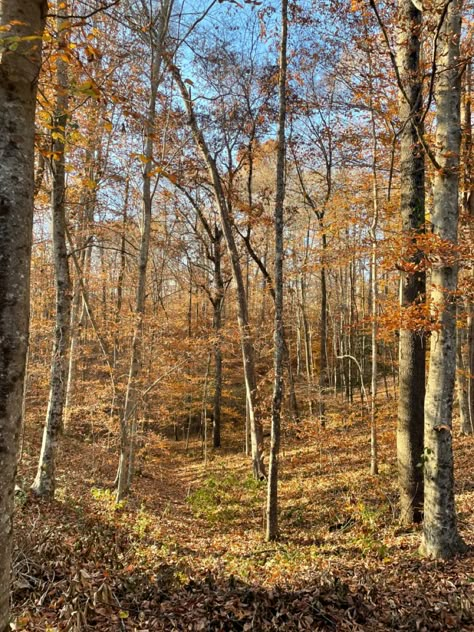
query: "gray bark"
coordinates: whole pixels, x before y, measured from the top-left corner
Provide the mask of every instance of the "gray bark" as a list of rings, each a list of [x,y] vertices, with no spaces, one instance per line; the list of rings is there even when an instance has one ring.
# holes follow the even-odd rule
[[[0,181],[0,473],[0,632],[9,630],[9,600],[13,507],[17,454],[22,412],[22,395],[28,339],[29,313],[29,287],[34,185],[34,123],[37,81],[41,60],[41,42],[47,5],[45,0],[3,0],[0,4],[0,23],[2,27],[9,25],[11,30],[0,31]],[[33,36],[38,39],[19,39]],[[15,46],[10,46],[8,42],[15,42]]]
[[[52,183],[51,205],[52,209],[52,231],[56,294],[56,311],[53,350],[51,365],[49,398],[41,450],[36,477],[31,487],[37,495],[50,498],[54,497],[56,481],[55,473],[58,444],[63,427],[63,415],[66,391],[67,375],[67,355],[69,343],[71,308],[71,287],[66,239],[66,218],[65,149],[66,130],[68,115],[68,88],[67,63],[59,57],[56,61],[56,79],[58,87],[52,125],[52,147],[53,155],[51,159]],[[62,18],[58,17],[59,46],[66,44],[68,29],[62,28]],[[57,15],[68,15],[67,3],[62,3]]]
[[[467,341],[467,331],[464,324],[459,324],[463,318],[461,301],[458,302],[458,324],[456,338],[456,384],[458,400],[460,423],[460,432],[465,435],[472,434],[472,429],[470,416],[469,397],[469,379],[465,359],[464,349]]]
[[[276,194],[274,216],[275,250],[274,275],[275,309],[274,336],[274,381],[272,403],[271,435],[267,500],[267,514],[266,539],[270,541],[277,539],[278,535],[278,481],[281,422],[281,411],[283,395],[283,365],[285,346],[283,304],[284,292],[283,274],[284,252],[284,234],[285,167],[286,151],[285,129],[286,123],[286,98],[288,5],[287,0],[281,0],[281,30],[280,53],[279,88],[279,114],[276,182]]]
[[[430,292],[432,315],[436,328],[431,337],[429,370],[425,402],[425,433],[424,485],[425,489],[423,541],[420,549],[425,556],[448,559],[465,548],[457,529],[454,492],[454,469],[452,443],[452,419],[453,397],[456,362],[456,314],[455,295],[457,284],[457,264],[441,255],[440,260],[433,265]],[[446,243],[455,246],[457,241],[459,177],[459,161],[461,134],[460,117],[460,85],[459,44],[461,29],[461,0],[453,0],[448,7],[439,33],[435,89],[435,98],[437,107],[436,156],[440,168],[435,172],[432,223],[433,233]],[[445,4],[437,2],[436,18],[440,18]]]
[[[423,107],[420,33],[422,18],[421,13],[410,0],[399,0],[398,9],[397,60],[400,76],[404,86],[405,95],[399,94],[399,110],[403,128],[401,133],[400,178],[401,197],[400,208],[403,235],[407,245],[407,252],[403,254],[400,283],[400,302],[402,311],[425,300],[426,273],[421,269],[416,269],[422,262],[422,253],[416,250],[416,236],[423,232],[425,219],[424,164],[424,154],[416,129],[423,129],[421,120]],[[399,390],[397,436],[398,481],[400,494],[400,519],[402,523],[421,522],[423,513],[423,472],[420,466],[423,450],[425,377],[425,334],[402,322],[399,340]]]
[[[464,101],[462,111],[462,123],[464,144],[464,171],[462,201],[463,218],[468,227],[468,239],[471,246],[471,259],[474,254],[472,247],[474,243],[474,176],[472,172],[474,164],[473,157],[472,124],[472,61],[467,64],[465,72],[465,80]],[[458,374],[463,382],[460,386],[461,394],[460,400],[461,434],[474,434],[474,299],[468,295],[465,299],[466,311],[466,322],[465,339],[459,342],[464,342],[459,349],[459,358],[462,370]],[[471,265],[470,274],[470,282],[474,283],[474,266]]]

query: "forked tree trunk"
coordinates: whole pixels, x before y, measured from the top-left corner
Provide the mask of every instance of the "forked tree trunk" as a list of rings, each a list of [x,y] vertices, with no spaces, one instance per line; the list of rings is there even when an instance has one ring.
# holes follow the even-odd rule
[[[68,116],[68,64],[59,56],[56,60],[56,76],[58,88],[52,124],[52,146],[53,154],[51,159],[52,187],[51,205],[52,209],[52,231],[56,292],[56,313],[53,352],[51,366],[49,399],[40,455],[36,477],[31,487],[37,495],[50,498],[54,497],[56,482],[56,459],[59,440],[63,427],[63,416],[66,391],[71,309],[71,287],[66,236],[66,218],[65,149],[65,141]],[[66,45],[67,37],[62,18],[58,17],[57,23],[59,36],[59,46]],[[56,7],[59,16],[68,14],[68,4],[64,1]]]
[[[400,291],[400,301],[402,312],[402,321],[399,337],[399,391],[397,437],[398,480],[400,495],[400,521],[405,524],[422,521],[423,511],[423,471],[421,465],[423,449],[425,377],[425,333],[404,322],[404,312],[411,307],[423,303],[425,299],[426,273],[416,267],[423,263],[422,254],[416,247],[417,236],[423,232],[425,219],[424,164],[424,153],[416,130],[421,128],[421,119],[423,107],[422,90],[423,75],[420,65],[422,14],[410,0],[399,0],[398,13],[398,40],[397,63],[406,94],[399,94],[399,110],[403,128],[401,134],[400,180],[401,197],[400,208],[403,235],[407,243],[401,266]]]
[[[26,37],[15,49],[2,46],[0,54],[0,312],[0,573],[0,632],[9,630],[10,573],[12,542],[12,525],[17,454],[22,414],[22,392],[28,341],[30,264],[31,252],[34,182],[34,126],[37,80],[41,62],[41,40],[47,8],[46,0],[3,0],[0,4],[0,41],[7,37]]]
[[[452,443],[452,419],[453,397],[456,362],[456,314],[455,295],[457,284],[457,266],[450,257],[440,254],[440,260],[432,268],[430,293],[432,313],[436,328],[431,337],[429,370],[425,402],[425,434],[424,482],[425,490],[423,538],[421,548],[423,554],[433,558],[449,558],[465,548],[458,531],[455,508],[454,485],[454,469]],[[435,87],[435,98],[437,107],[436,148],[436,157],[439,167],[435,172],[432,229],[435,236],[454,248],[457,244],[460,134],[460,86],[459,43],[461,31],[461,0],[454,0],[446,7],[445,1],[435,3],[437,20],[441,20],[444,8],[446,14],[439,30]]]
[[[286,140],[285,135],[286,113],[286,99],[288,4],[287,0],[281,0],[281,30],[280,53],[279,92],[279,114],[276,182],[276,193],[274,217],[275,249],[274,278],[275,306],[274,339],[274,380],[272,404],[271,436],[267,498],[267,514],[266,539],[270,541],[277,539],[279,530],[278,523],[278,480],[281,425],[281,411],[283,395],[283,364],[285,347],[283,303],[284,284],[283,279],[284,245],[283,237],[284,223],[285,177]]]

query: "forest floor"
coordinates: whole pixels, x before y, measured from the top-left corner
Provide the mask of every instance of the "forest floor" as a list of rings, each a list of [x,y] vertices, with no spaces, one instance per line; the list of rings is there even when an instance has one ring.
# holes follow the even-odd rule
[[[185,630],[234,631],[400,630],[417,631],[474,630],[474,497],[473,438],[455,437],[456,495],[460,529],[471,550],[463,557],[447,562],[432,562],[419,557],[420,528],[402,528],[398,525],[395,467],[395,402],[388,400],[380,411],[380,475],[370,477],[368,428],[359,413],[335,406],[324,431],[308,421],[287,430],[283,443],[281,470],[281,541],[267,544],[263,537],[265,486],[251,479],[249,462],[237,440],[228,443],[229,428],[223,428],[224,449],[209,454],[205,465],[199,440],[194,440],[186,452],[184,442],[173,442],[149,430],[137,460],[137,473],[130,499],[115,506],[112,487],[117,461],[117,447],[106,433],[84,428],[78,419],[62,442],[55,502],[38,501],[29,492],[39,450],[41,426],[27,427],[18,480],[14,564],[14,630],[55,631]]]

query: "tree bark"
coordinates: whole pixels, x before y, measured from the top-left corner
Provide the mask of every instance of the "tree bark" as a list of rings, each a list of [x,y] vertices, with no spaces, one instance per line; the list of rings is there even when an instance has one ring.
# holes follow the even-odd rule
[[[470,254],[472,259],[474,255],[473,249],[474,243],[474,176],[472,172],[474,164],[473,155],[472,124],[471,120],[472,112],[472,61],[468,61],[465,72],[465,81],[464,100],[462,114],[462,123],[464,146],[464,171],[462,201],[463,220],[468,226],[468,239],[471,246]],[[461,434],[474,434],[474,301],[471,294],[465,298],[467,317],[466,316],[465,347],[460,349],[460,359],[462,363],[465,382],[462,388],[467,400],[461,408]],[[471,265],[470,276],[470,283],[474,285],[474,266]]]
[[[425,434],[424,483],[425,489],[423,538],[421,548],[422,553],[429,557],[446,559],[465,549],[458,531],[455,508],[454,485],[454,469],[452,443],[452,414],[456,359],[456,314],[455,295],[457,284],[457,264],[441,253],[439,262],[434,263],[431,275],[430,297],[435,328],[431,338],[429,370],[425,402]],[[459,43],[461,31],[461,0],[452,0],[443,15],[444,3],[435,3],[436,10],[435,17],[440,20],[444,17],[439,32],[435,90],[434,94],[437,106],[436,157],[440,168],[435,172],[432,223],[433,234],[447,246],[455,247],[457,242],[460,144],[461,137],[460,116],[460,86]]]
[[[9,630],[9,599],[12,540],[12,526],[17,454],[22,412],[22,395],[28,340],[29,314],[29,292],[34,183],[34,123],[37,83],[41,60],[41,40],[47,8],[46,0],[3,0],[0,4],[0,25],[9,29],[0,31],[0,116],[0,238],[0,496],[0,632]],[[13,38],[19,38],[16,47],[10,47],[4,41]]]
[[[279,111],[275,206],[274,215],[275,250],[274,275],[275,309],[274,334],[274,381],[272,403],[271,438],[269,460],[269,469],[267,499],[267,514],[266,537],[268,541],[277,540],[279,531],[278,522],[278,479],[281,426],[281,411],[283,395],[283,364],[285,347],[283,303],[284,295],[283,270],[284,256],[284,218],[286,141],[285,137],[286,115],[286,99],[288,4],[287,0],[281,0],[281,30],[280,53],[279,92]]]
[[[31,488],[37,495],[53,499],[56,485],[56,459],[59,440],[63,427],[63,416],[66,391],[71,310],[71,287],[66,236],[66,192],[65,169],[65,146],[68,115],[68,63],[59,57],[56,61],[56,72],[57,88],[56,103],[52,124],[52,156],[51,160],[52,182],[51,204],[52,208],[52,231],[56,292],[56,313],[53,352],[51,364],[50,391],[41,449],[36,477]],[[58,46],[66,46],[68,29],[64,28],[62,16],[68,14],[67,2],[62,2],[57,8],[58,15],[57,24],[59,36]]]
[[[422,254],[416,247],[416,237],[424,231],[425,213],[425,176],[424,153],[416,130],[422,128],[421,120],[423,105],[422,93],[421,38],[422,13],[413,5],[412,0],[399,0],[398,11],[397,63],[406,95],[399,94],[399,110],[403,128],[401,133],[400,180],[401,197],[400,208],[403,235],[406,241],[406,248],[401,266],[400,291],[400,301],[402,316],[399,338],[399,390],[397,436],[398,481],[400,496],[400,521],[405,524],[421,522],[423,513],[423,471],[420,466],[423,450],[425,379],[425,334],[404,322],[403,312],[412,306],[421,304],[425,299],[426,274],[419,266],[423,263]]]
[[[221,448],[221,419],[222,385],[223,381],[222,374],[222,309],[224,298],[224,285],[222,277],[221,264],[222,253],[221,250],[221,243],[222,233],[216,225],[214,233],[214,286],[213,309],[213,326],[215,339],[214,346],[214,390],[213,413],[213,424],[212,428],[213,438],[213,448]]]
[[[472,429],[470,416],[469,397],[469,381],[467,369],[465,362],[464,349],[467,339],[467,331],[464,322],[465,316],[462,312],[462,304],[459,298],[458,307],[456,341],[456,383],[458,400],[460,423],[460,431],[462,435],[472,434]]]

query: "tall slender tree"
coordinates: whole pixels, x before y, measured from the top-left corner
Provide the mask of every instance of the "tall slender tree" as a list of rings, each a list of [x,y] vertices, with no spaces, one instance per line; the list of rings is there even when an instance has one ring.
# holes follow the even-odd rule
[[[283,394],[283,367],[285,344],[283,302],[284,284],[283,272],[284,254],[284,215],[286,140],[285,135],[286,122],[287,66],[288,16],[288,0],[281,0],[281,25],[279,83],[279,110],[275,205],[274,216],[275,250],[274,275],[275,310],[274,333],[274,379],[272,405],[271,438],[270,450],[267,505],[267,519],[266,534],[267,540],[275,540],[278,535],[278,472],[281,428],[281,413]]]
[[[51,125],[52,150],[51,155],[52,189],[51,200],[53,245],[56,291],[56,317],[50,379],[50,392],[41,450],[36,477],[31,488],[38,496],[53,497],[56,483],[55,470],[58,441],[63,427],[63,413],[66,394],[67,374],[67,355],[69,344],[71,304],[71,287],[66,235],[66,187],[65,154],[68,113],[68,64],[62,57],[58,56],[56,60],[56,102]],[[67,2],[57,2],[57,19],[58,47],[67,46],[68,30],[63,17],[69,13]]]

